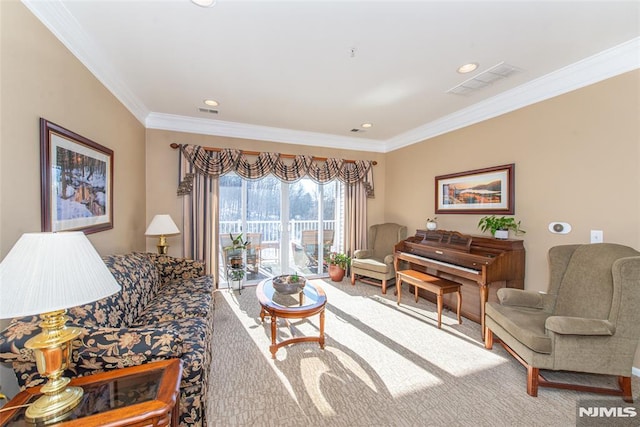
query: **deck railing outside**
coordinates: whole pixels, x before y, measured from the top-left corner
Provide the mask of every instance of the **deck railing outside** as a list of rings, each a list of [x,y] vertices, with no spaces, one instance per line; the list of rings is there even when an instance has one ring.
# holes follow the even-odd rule
[[[220,235],[224,235],[230,233],[235,235],[241,232],[245,234],[248,233],[262,233],[262,242],[280,242],[282,233],[281,226],[281,221],[247,221],[246,226],[247,230],[242,230],[242,225],[241,221],[220,221]],[[290,240],[295,241],[300,241],[303,230],[318,230],[318,221],[310,220],[307,221],[293,220],[289,222],[290,230]],[[323,230],[335,230],[335,220],[323,221]]]

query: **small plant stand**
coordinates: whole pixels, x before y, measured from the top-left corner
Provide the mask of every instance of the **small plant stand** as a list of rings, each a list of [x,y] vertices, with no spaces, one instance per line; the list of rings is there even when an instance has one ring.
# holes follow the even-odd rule
[[[234,282],[236,282],[238,286],[238,290],[241,295],[242,285],[246,273],[245,264],[237,264],[233,265],[227,264],[227,278],[229,285],[229,291],[233,293],[234,287]]]
[[[244,260],[245,255],[243,251],[227,251],[225,254],[225,272],[230,292],[232,292],[234,288],[234,283],[237,283],[237,287],[240,294],[241,294],[243,281],[246,276],[246,264]]]

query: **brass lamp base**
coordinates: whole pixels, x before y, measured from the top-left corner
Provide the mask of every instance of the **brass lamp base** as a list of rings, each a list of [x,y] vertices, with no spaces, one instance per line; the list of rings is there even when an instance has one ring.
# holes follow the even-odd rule
[[[158,254],[165,255],[167,254],[169,245],[167,245],[166,241],[166,237],[162,234],[159,239],[159,242],[157,246],[158,252]]]
[[[32,423],[51,423],[61,421],[68,417],[72,409],[76,407],[83,397],[83,389],[79,387],[67,387],[62,391],[53,395],[44,395],[40,397],[28,407],[25,413],[26,420]]]
[[[33,423],[44,423],[58,421],[65,418],[70,410],[74,408],[80,401],[83,395],[83,390],[78,387],[67,387],[70,380],[62,375],[67,368],[70,361],[72,341],[83,333],[83,328],[65,326],[66,318],[66,310],[59,310],[39,315],[42,320],[39,325],[42,329],[41,333],[31,338],[25,343],[25,347],[33,350],[38,370],[41,375],[46,377],[50,380],[40,389],[44,394],[37,399],[27,410],[25,414],[26,419]]]

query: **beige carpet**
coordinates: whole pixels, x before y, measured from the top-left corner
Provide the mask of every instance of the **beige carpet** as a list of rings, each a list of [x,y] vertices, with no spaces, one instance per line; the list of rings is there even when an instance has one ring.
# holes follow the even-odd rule
[[[392,287],[386,296],[381,295],[380,288],[360,283],[352,287],[346,279],[341,283],[315,280],[324,288],[328,298],[326,317],[326,346],[322,351],[316,343],[300,343],[279,349],[276,360],[271,360],[269,322],[260,323],[260,309],[253,287],[244,288],[241,295],[224,289],[216,293],[215,329],[213,342],[212,399],[208,404],[209,425],[222,426],[550,426],[576,426],[576,404],[583,399],[617,399],[571,391],[542,388],[537,399],[526,395],[526,371],[497,344],[491,352],[483,348],[478,324],[464,318],[462,325],[457,324],[453,313],[444,314],[442,330],[437,329],[435,305],[422,299],[416,304],[405,286],[401,307],[397,306]],[[294,329],[301,333],[317,334],[318,315],[309,320],[294,321]],[[614,379],[588,375],[573,375],[574,379],[591,384],[613,386]],[[640,387],[638,378],[633,378],[633,389],[636,396]],[[287,335],[287,328],[280,327],[280,337]]]

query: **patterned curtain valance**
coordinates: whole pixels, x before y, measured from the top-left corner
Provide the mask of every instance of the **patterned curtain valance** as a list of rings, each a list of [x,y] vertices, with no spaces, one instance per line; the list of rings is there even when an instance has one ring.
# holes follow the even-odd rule
[[[337,179],[349,185],[361,182],[365,184],[368,198],[374,198],[373,173],[372,169],[373,162],[364,160],[348,161],[342,159],[330,158],[319,161],[308,155],[285,156],[293,160],[287,160],[283,154],[266,152],[258,153],[252,161],[241,150],[233,149],[212,150],[201,146],[183,144],[178,145],[182,154],[193,166],[197,173],[202,175],[219,176],[233,171],[243,178],[253,180],[262,178],[270,174],[274,175],[284,182],[294,182],[306,176],[319,183],[324,183]],[[179,188],[179,194],[185,194],[188,190],[188,183],[181,182]]]

